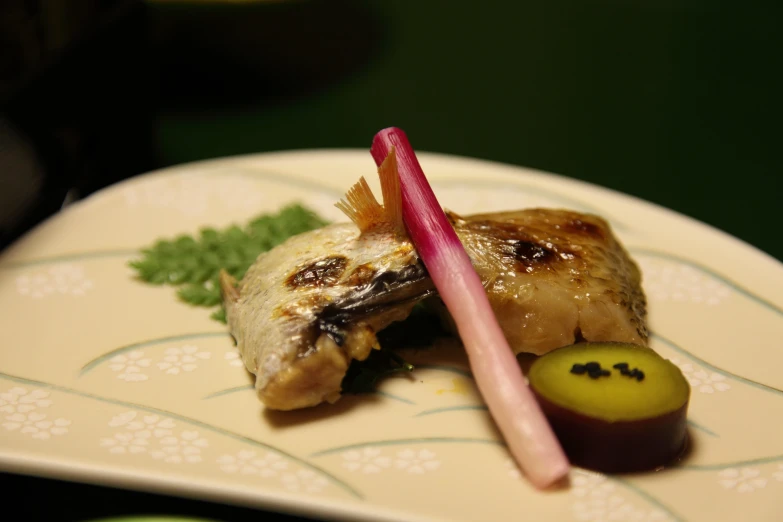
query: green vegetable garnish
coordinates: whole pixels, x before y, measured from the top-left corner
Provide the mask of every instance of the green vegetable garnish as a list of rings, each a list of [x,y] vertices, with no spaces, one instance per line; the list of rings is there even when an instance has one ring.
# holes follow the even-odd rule
[[[273,248],[292,236],[324,226],[327,222],[312,211],[298,204],[292,204],[275,214],[263,214],[252,220],[243,228],[232,226],[222,230],[203,228],[197,237],[182,235],[172,240],[159,240],[152,247],[142,250],[142,257],[130,263],[143,281],[158,285],[166,284],[178,287],[177,294],[181,300],[191,305],[211,308],[220,307],[210,316],[215,320],[225,323],[225,312],[222,307],[218,280],[220,269],[224,269],[237,279],[241,279],[258,255]]]

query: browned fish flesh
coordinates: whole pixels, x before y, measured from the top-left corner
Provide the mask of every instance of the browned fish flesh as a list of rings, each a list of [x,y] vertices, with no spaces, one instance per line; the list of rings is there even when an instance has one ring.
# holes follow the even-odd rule
[[[512,349],[517,353],[543,354],[556,348],[580,341],[616,341],[647,344],[646,301],[641,284],[641,271],[613,234],[608,223],[598,216],[566,210],[544,209],[528,209],[519,211],[475,215],[460,217],[453,213],[447,214],[485,287],[492,307]]]

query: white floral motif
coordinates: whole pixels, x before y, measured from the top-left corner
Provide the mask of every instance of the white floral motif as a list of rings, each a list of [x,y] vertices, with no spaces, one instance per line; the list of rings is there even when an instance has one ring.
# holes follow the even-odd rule
[[[256,475],[266,478],[276,477],[279,473],[288,469],[288,463],[279,454],[271,452],[267,452],[259,458],[254,450],[241,450],[235,455],[224,455],[217,459],[217,461],[223,471],[227,473],[239,473],[245,475]]]
[[[47,421],[47,415],[35,410],[48,407],[53,403],[49,398],[49,392],[39,389],[29,391],[22,387],[14,387],[3,393],[0,393],[0,412],[5,414],[2,426],[9,431],[18,431],[24,434],[30,434],[34,439],[44,440],[49,439],[53,435],[62,435],[67,433],[71,421],[61,418]]]
[[[160,178],[144,184],[127,187],[123,192],[126,204],[130,207],[144,206],[170,208],[175,209],[185,214],[196,215],[203,213],[207,208],[208,193],[204,189],[203,185],[198,183],[188,183],[183,174],[169,177]]]
[[[100,446],[107,447],[111,453],[122,454],[127,452],[133,454],[141,453],[146,451],[149,444],[149,430],[144,431],[130,432],[122,432],[116,433],[112,438],[102,438],[100,442]]]
[[[190,173],[171,175],[141,184],[128,187],[123,192],[126,204],[130,207],[145,206],[149,207],[170,208],[187,215],[200,215],[207,211],[214,200],[225,206],[238,207],[249,209],[257,209],[264,202],[265,196],[263,191],[255,181],[234,177],[217,176],[213,178],[205,176],[197,176]]]
[[[401,469],[413,474],[421,474],[437,470],[440,466],[440,461],[435,459],[436,454],[428,450],[418,450],[406,449],[397,453],[397,459],[395,463],[396,468]]]
[[[717,280],[704,274],[691,266],[668,260],[639,256],[638,260],[645,278],[645,292],[651,300],[666,301],[689,302],[699,304],[703,303],[711,306],[718,305],[730,295],[730,290],[728,286]]]
[[[308,469],[301,469],[295,472],[284,473],[281,478],[281,482],[286,489],[293,491],[301,491],[309,493],[317,493],[324,489],[328,484],[327,479],[313,471]]]
[[[49,393],[43,390],[37,389],[30,391],[21,387],[14,387],[3,393],[0,393],[0,411],[7,414],[24,413],[28,413],[40,408],[48,407],[52,401],[48,399]]]
[[[51,438],[52,435],[62,435],[68,432],[68,426],[72,423],[68,420],[61,418],[52,421],[46,419],[46,414],[31,412],[29,413],[16,413],[6,416],[6,421],[2,425],[6,430],[13,431],[17,430],[21,433],[30,435],[35,439],[45,440]]]
[[[150,366],[151,362],[150,358],[144,358],[144,352],[137,350],[125,354],[121,354],[114,357],[109,360],[109,368],[118,373],[117,378],[130,382],[136,382],[148,380],[148,376],[142,372],[142,368],[146,368]]]
[[[327,479],[314,471],[307,469],[291,470],[286,459],[277,453],[268,451],[261,455],[252,450],[240,450],[235,455],[225,454],[218,458],[217,462],[222,470],[227,473],[235,473],[250,476],[258,476],[265,479],[276,479],[284,487],[289,490],[311,493],[317,493],[329,484]]]
[[[168,348],[164,353],[163,362],[158,363],[157,367],[166,373],[175,375],[180,373],[181,371],[190,372],[194,370],[198,367],[198,361],[210,358],[211,352],[202,352],[195,346],[187,345],[181,348]]]
[[[161,448],[150,452],[153,458],[170,463],[180,463],[182,462],[195,463],[201,462],[202,458],[201,453],[201,449],[207,447],[208,443],[206,439],[199,437],[198,431],[182,431],[178,437],[173,435],[161,438],[159,442]]]
[[[671,521],[671,517],[661,510],[655,509],[639,509],[628,502],[617,492],[614,484],[606,480],[606,476],[596,473],[576,470],[572,473],[571,480],[572,485],[571,493],[576,499],[571,509],[575,519],[586,522],[624,521],[637,522],[658,522]]]
[[[726,391],[732,387],[726,382],[725,383],[726,377],[720,374],[712,372],[708,373],[702,369],[685,376],[693,388],[697,388],[702,393],[706,393],[710,394],[716,391],[721,392]]]
[[[154,414],[148,415],[140,415],[135,411],[128,411],[115,416],[109,421],[109,426],[114,427],[119,427],[123,426],[129,431],[140,431],[149,432],[149,435],[143,435],[144,439],[153,436],[156,438],[161,438],[172,434],[172,430],[176,425],[170,418],[162,418],[158,415]]]
[[[236,367],[240,367],[245,366],[238,351],[234,350],[232,350],[225,352],[224,357],[230,366]]]
[[[688,381],[692,388],[697,390],[702,393],[711,394],[717,392],[723,392],[729,390],[732,386],[726,381],[726,377],[716,372],[709,372],[693,364],[682,361],[676,358],[671,358],[671,362],[678,366]]]
[[[733,489],[740,493],[749,493],[757,489],[765,488],[767,481],[765,478],[760,477],[760,471],[755,468],[744,468],[738,469],[734,468],[730,468],[721,471],[718,475],[720,484],[726,489]]]
[[[343,461],[342,466],[352,471],[360,471],[366,474],[373,474],[378,473],[392,465],[392,458],[382,455],[381,449],[370,447],[359,450],[350,450],[342,454]]]
[[[779,481],[783,482],[783,464],[779,464],[776,472],[773,473],[773,477],[778,481]]]
[[[135,411],[127,411],[113,417],[108,423],[110,427],[121,427],[127,430],[113,434],[113,438],[103,438],[99,443],[113,453],[141,453],[147,451],[153,458],[171,463],[179,463],[183,462],[196,463],[202,461],[201,450],[208,447],[208,441],[204,438],[200,437],[197,431],[182,430],[177,436],[174,432],[176,425],[172,420],[155,414],[143,415]]]
[[[66,264],[52,266],[47,270],[27,275],[22,275],[16,278],[16,284],[18,293],[35,299],[39,299],[56,293],[65,295],[82,296],[93,287],[92,281],[86,278],[82,268],[74,265]]]

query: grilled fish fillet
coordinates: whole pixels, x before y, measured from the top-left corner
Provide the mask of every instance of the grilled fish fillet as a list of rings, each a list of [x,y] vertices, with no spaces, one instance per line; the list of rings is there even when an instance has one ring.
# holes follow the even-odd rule
[[[582,341],[613,341],[647,344],[646,301],[641,285],[641,271],[613,234],[608,223],[598,216],[566,210],[546,209],[527,209],[522,211],[472,215],[463,218],[451,213],[447,214],[468,254],[488,293],[490,303],[511,347],[517,354],[522,352],[541,355],[559,347]]]
[[[364,180],[352,188],[341,207],[354,222],[331,225],[294,237],[260,256],[239,283],[223,272],[220,283],[229,327],[248,370],[255,374],[258,397],[270,409],[293,410],[339,399],[342,380],[352,359],[363,360],[379,345],[375,334],[393,322],[405,319],[417,302],[437,294],[425,268],[403,229],[396,182],[396,165],[383,165],[380,170],[385,205],[378,205]],[[598,216],[557,209],[530,209],[521,211],[463,216],[446,212],[486,288],[491,305],[514,352],[540,354],[579,341],[618,341],[647,344],[645,299],[639,269],[611,232],[609,224]]]
[[[406,318],[415,304],[433,292],[434,288],[412,244],[407,241],[396,241],[391,235],[378,232],[363,234],[352,224],[335,224],[294,237],[259,257],[235,289],[229,275],[223,273],[221,278],[227,321],[247,369],[256,375],[256,388],[263,403],[271,409],[290,410],[339,399],[341,382],[352,359],[364,360],[378,344],[375,334],[393,322]]]

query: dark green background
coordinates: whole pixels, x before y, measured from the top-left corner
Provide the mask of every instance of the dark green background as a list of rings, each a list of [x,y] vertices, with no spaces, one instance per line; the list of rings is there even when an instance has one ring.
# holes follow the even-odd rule
[[[368,148],[374,132],[391,124],[405,129],[417,149],[477,157],[532,167],[592,182],[647,199],[707,222],[783,259],[778,201],[781,197],[783,93],[781,9],[775,3],[635,0],[591,0],[445,2],[388,0],[361,2],[335,0],[331,2],[303,1],[228,7],[154,7],[153,14],[162,95],[156,121],[156,140],[163,165],[244,153],[306,148],[347,147]]]

